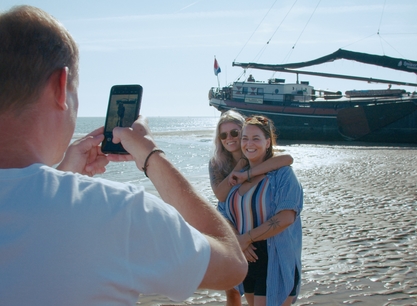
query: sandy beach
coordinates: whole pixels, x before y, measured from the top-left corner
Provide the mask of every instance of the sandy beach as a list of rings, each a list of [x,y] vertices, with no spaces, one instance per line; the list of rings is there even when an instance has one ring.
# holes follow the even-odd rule
[[[294,156],[295,162],[293,166],[304,188],[305,202],[302,214],[303,226],[303,264],[301,293],[296,305],[417,305],[417,147],[399,146],[375,146],[359,144],[339,145],[303,145],[284,143],[283,148]],[[224,292],[201,290],[182,303],[174,303],[161,296],[152,296],[140,297],[138,305],[224,305],[225,297]]]

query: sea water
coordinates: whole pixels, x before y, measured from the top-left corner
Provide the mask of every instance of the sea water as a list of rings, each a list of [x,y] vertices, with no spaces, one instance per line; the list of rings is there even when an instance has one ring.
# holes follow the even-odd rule
[[[217,202],[214,197],[211,191],[208,175],[208,163],[213,145],[213,140],[214,132],[218,117],[148,117],[148,123],[158,147],[164,151],[171,162],[202,192],[204,196],[214,204]],[[149,191],[154,193],[155,191],[152,185],[142,172],[138,170],[133,162],[127,162],[125,163],[110,163],[107,167],[107,172],[100,176],[106,178],[118,181],[145,185]],[[83,117],[77,119],[77,122],[73,140],[84,136],[88,133],[97,128],[104,125],[105,119],[100,117]]]
[[[303,225],[302,286],[297,305],[343,305],[348,304],[371,305],[417,305],[417,147],[413,145],[354,143],[312,143],[286,142],[278,140],[279,148],[294,157],[293,167],[304,189],[304,208],[301,216]],[[218,117],[149,117],[148,121],[156,142],[174,164],[212,205],[216,205],[217,201],[211,190],[208,175],[208,163],[213,147],[213,136]],[[157,193],[150,181],[138,170],[133,162],[120,163],[110,163],[102,177],[143,186],[150,192]],[[225,297],[224,292],[200,291],[187,300],[186,305],[224,305]],[[74,140],[104,124],[104,118],[78,118]],[[173,305],[166,297],[141,297],[139,305]]]

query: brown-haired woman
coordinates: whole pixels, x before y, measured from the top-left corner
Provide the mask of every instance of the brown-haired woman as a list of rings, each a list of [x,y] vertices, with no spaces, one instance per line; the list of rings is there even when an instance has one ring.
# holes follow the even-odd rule
[[[251,175],[251,179],[235,186],[230,191],[226,200],[218,204],[218,210],[227,218],[238,233],[238,238],[241,247],[249,263],[248,273],[243,283],[246,298],[250,306],[281,305],[289,305],[296,300],[300,288],[302,233],[300,214],[303,207],[303,190],[291,167],[287,166],[258,176]],[[241,170],[249,173],[254,169],[274,157],[275,131],[273,124],[268,118],[261,116],[255,116],[246,119],[242,129],[241,150],[250,163]]]

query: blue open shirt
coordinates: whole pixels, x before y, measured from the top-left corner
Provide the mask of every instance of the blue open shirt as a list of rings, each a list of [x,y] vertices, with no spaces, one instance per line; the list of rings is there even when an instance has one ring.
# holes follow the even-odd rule
[[[267,175],[270,181],[270,187],[267,192],[270,193],[264,198],[269,202],[266,206],[267,210],[267,219],[269,219],[281,211],[286,210],[294,210],[296,213],[296,221],[282,232],[274,236],[267,239],[268,251],[267,296],[267,305],[281,305],[288,297],[294,287],[295,271],[296,266],[301,276],[302,228],[300,214],[303,208],[303,190],[301,185],[290,166],[287,166],[268,173]],[[224,202],[219,202],[218,207],[218,211],[228,220],[233,224],[234,219],[229,208],[228,202],[229,198]],[[301,277],[297,286],[297,296],[300,289]],[[229,195],[236,189],[240,187],[240,184],[232,188]]]

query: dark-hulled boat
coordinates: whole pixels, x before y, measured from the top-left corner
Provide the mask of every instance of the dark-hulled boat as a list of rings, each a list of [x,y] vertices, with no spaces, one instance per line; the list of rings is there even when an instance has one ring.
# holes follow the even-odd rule
[[[417,143],[417,93],[412,93],[402,89],[391,89],[391,85],[417,86],[417,84],[344,75],[295,70],[295,69],[319,64],[342,58],[417,74],[417,62],[408,60],[344,50],[340,49],[334,53],[308,62],[294,63],[279,65],[272,65],[252,63],[233,63],[233,66],[238,66],[245,69],[250,68],[297,74],[297,81],[293,83],[285,83],[285,79],[270,79],[266,82],[255,81],[251,77],[246,81],[236,81],[232,85],[220,88],[211,88],[209,92],[209,104],[222,112],[230,109],[234,109],[247,116],[259,114],[265,115],[274,121],[280,139],[287,139],[317,141],[335,141],[348,140],[390,143]],[[298,82],[298,74],[376,82],[389,84],[388,89],[382,90],[351,90],[344,93],[316,90],[307,82]]]

